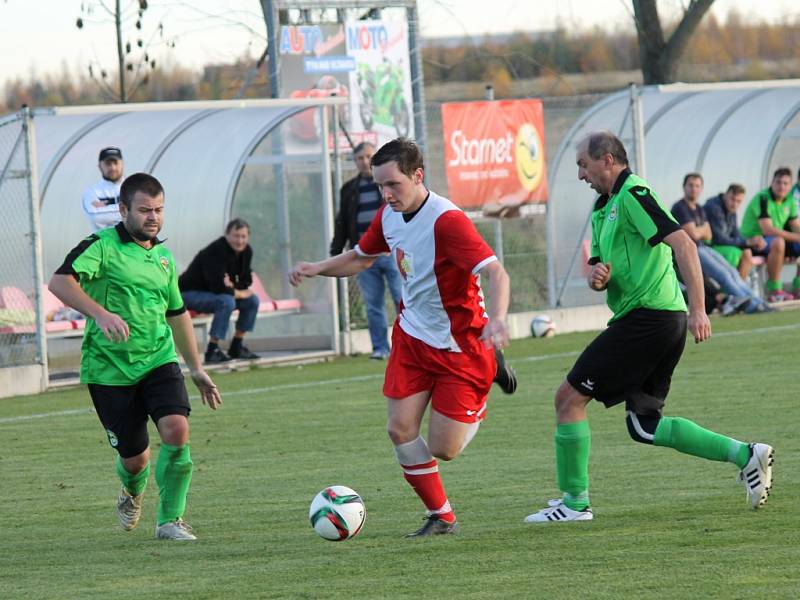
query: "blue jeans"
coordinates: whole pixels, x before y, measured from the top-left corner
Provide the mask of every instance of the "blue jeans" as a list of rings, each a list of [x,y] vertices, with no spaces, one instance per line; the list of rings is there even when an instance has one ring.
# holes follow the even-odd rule
[[[792,257],[800,256],[800,243],[787,241],[785,243],[785,256]],[[762,256],[768,256],[772,243],[776,236],[765,236],[766,247],[762,250],[755,254]]]
[[[392,256],[381,256],[374,262],[372,266],[356,276],[366,307],[367,318],[373,353],[388,354],[390,349],[387,331],[387,320],[385,306],[385,280],[388,285],[390,293],[396,307],[401,300],[402,286],[402,279]]]
[[[763,301],[755,294],[741,277],[736,269],[728,263],[722,255],[706,245],[700,244],[697,248],[703,274],[715,280],[724,292],[730,295],[750,298],[750,304],[745,312],[753,312]]]
[[[227,294],[218,294],[211,292],[190,290],[182,292],[182,296],[187,309],[202,313],[212,313],[213,317],[209,336],[220,340],[226,338],[231,316],[234,310],[238,309],[239,313],[236,323],[236,329],[241,331],[248,332],[253,330],[260,302],[259,298],[254,294],[247,298],[235,299],[233,295]]]

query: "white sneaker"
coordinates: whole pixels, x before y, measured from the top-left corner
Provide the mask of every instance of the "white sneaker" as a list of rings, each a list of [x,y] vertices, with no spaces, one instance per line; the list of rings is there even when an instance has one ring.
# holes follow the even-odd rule
[[[767,502],[772,484],[772,466],[774,458],[774,449],[767,444],[755,443],[750,445],[751,456],[748,462],[738,475],[737,480],[744,484],[748,501],[753,509],[757,509]]]
[[[524,523],[554,522],[571,521],[586,521],[594,519],[592,510],[588,507],[580,511],[573,510],[568,507],[560,500],[552,500],[548,502],[548,507],[528,516],[524,519]]]
[[[191,526],[180,518],[169,522],[168,522],[156,527],[155,534],[156,539],[185,540],[197,540],[196,536],[191,533],[192,529]]]
[[[124,530],[129,531],[135,528],[141,516],[143,493],[136,496],[132,495],[123,487],[119,495],[117,503],[117,514],[120,525]]]

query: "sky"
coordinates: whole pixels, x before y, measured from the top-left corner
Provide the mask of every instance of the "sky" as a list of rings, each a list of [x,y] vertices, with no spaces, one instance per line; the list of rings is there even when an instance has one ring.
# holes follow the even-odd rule
[[[115,39],[113,21],[96,0],[0,0],[0,85],[9,79],[20,78],[24,80],[61,72],[65,68],[73,73],[86,71],[90,62],[112,71],[115,67]],[[149,54],[161,64],[178,64],[197,70],[203,65],[216,62],[231,62],[244,55],[258,56],[264,48],[265,30],[259,0],[149,0],[150,7],[144,17],[143,30],[148,38],[160,21],[163,25],[164,38],[154,35]],[[464,0],[418,0],[422,36],[430,37],[453,36],[481,36],[487,33],[502,33],[517,30],[552,30],[558,23],[572,29],[598,26],[607,29],[631,28],[630,0]],[[800,2],[796,0],[716,0],[712,10],[722,21],[733,8],[749,18],[771,22],[787,19],[800,20]],[[663,14],[673,14],[690,0],[658,0]],[[81,14],[86,22],[80,31],[74,23]],[[122,0],[123,7],[135,4],[129,0]],[[128,30],[135,33],[132,17]],[[104,0],[106,6],[113,6],[114,0]],[[81,9],[94,8],[91,16]]]

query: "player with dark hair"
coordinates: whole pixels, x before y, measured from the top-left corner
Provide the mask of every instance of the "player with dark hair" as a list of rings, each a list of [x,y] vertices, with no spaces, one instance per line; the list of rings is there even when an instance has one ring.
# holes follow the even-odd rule
[[[98,160],[98,165],[102,178],[98,181],[85,189],[82,195],[82,208],[92,231],[97,231],[114,225],[120,221],[119,202],[120,187],[123,181],[124,165],[121,149],[115,147],[107,147],[100,150]]]
[[[373,178],[371,160],[376,150],[375,146],[369,142],[361,142],[353,150],[353,160],[358,171],[357,175],[343,184],[340,191],[340,201],[334,224],[334,234],[330,247],[331,256],[339,255],[346,247],[353,248],[365,232],[383,202],[377,186]],[[389,256],[378,257],[371,266],[357,275],[357,282],[363,297],[372,349],[371,358],[377,360],[385,360],[388,356],[390,348],[387,332],[387,322],[385,292],[388,287],[395,308],[399,305],[401,298],[401,278],[396,265]]]
[[[393,332],[392,343],[383,389],[387,402],[389,435],[405,477],[428,511],[424,525],[409,537],[454,533],[457,528],[456,518],[441,481],[436,458],[448,461],[459,455],[475,435],[486,412],[486,399],[496,371],[495,349],[508,344],[506,318],[510,293],[507,273],[467,216],[455,204],[425,188],[423,155],[413,142],[400,138],[387,143],[372,157],[373,176],[387,204],[381,207],[367,230],[353,250],[317,263],[299,262],[289,274],[292,285],[298,285],[305,276],[347,277],[366,269],[377,257],[392,254],[403,279],[403,298]],[[429,404],[431,408],[427,443],[420,434],[422,418]],[[487,280],[491,293],[485,309],[479,277]]]
[[[204,360],[207,364],[222,363],[234,359],[256,359],[260,357],[243,344],[247,333],[253,331],[261,301],[252,288],[253,280],[252,268],[253,250],[249,242],[250,230],[249,224],[241,218],[233,218],[225,228],[225,234],[198,252],[179,278],[179,285],[187,310],[213,314]],[[233,310],[239,310],[234,333],[227,354],[219,348],[219,342],[226,338]]]
[[[711,337],[711,325],[705,311],[702,275],[695,243],[671,216],[645,181],[631,172],[623,145],[612,133],[603,131],[588,135],[577,146],[578,177],[600,194],[593,211],[589,286],[596,291],[607,290],[607,302],[613,314],[608,327],[585,349],[557,391],[555,401],[557,424],[555,436],[557,481],[563,496],[524,520],[530,523],[591,520],[588,468],[591,439],[586,407],[593,397],[608,407],[624,403],[627,411],[626,422],[631,439],[640,443],[671,448],[683,453],[737,465],[752,509],[766,503],[772,481],[773,448],[763,443],[747,444],[707,430],[687,419],[662,415],[674,370],[684,350],[687,326],[697,344]],[[688,317],[673,265],[673,254],[688,289],[689,307]]]
[[[792,176],[790,169],[786,167],[781,167],[775,170],[770,186],[757,192],[746,208],[742,219],[741,232],[747,239],[748,243],[759,247],[753,255],[766,257],[768,279],[766,284],[769,302],[778,302],[786,300],[800,299],[800,264],[791,285],[792,294],[784,291],[781,275],[786,257],[800,257],[800,220],[797,202],[790,195]]]
[[[124,180],[120,193],[121,223],[88,236],[70,252],[49,282],[49,288],[61,301],[88,316],[82,347],[80,380],[87,385],[96,411],[112,447],[118,452],[116,471],[123,485],[116,505],[119,522],[125,530],[132,530],[140,520],[143,496],[150,470],[150,453],[147,426],[148,417],[154,421],[162,442],[155,468],[155,477],[159,490],[155,537],[162,539],[196,540],[183,517],[193,466],[189,450],[189,400],[175,350],[176,345],[183,356],[204,403],[214,410],[222,403],[219,391],[201,366],[191,321],[179,292],[174,258],[157,237],[163,223],[164,194],[161,184],[149,174],[137,173]]]

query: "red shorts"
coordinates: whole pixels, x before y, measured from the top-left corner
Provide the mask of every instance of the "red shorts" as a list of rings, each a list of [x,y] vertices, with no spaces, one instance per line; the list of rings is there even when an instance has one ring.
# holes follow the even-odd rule
[[[438,412],[454,420],[467,423],[479,422],[485,417],[487,397],[496,372],[496,363],[493,350],[481,346],[477,353],[454,352],[434,348],[406,333],[396,323],[392,336],[392,347],[386,371],[383,392],[387,398],[399,400],[424,391],[431,391],[431,406]]]

